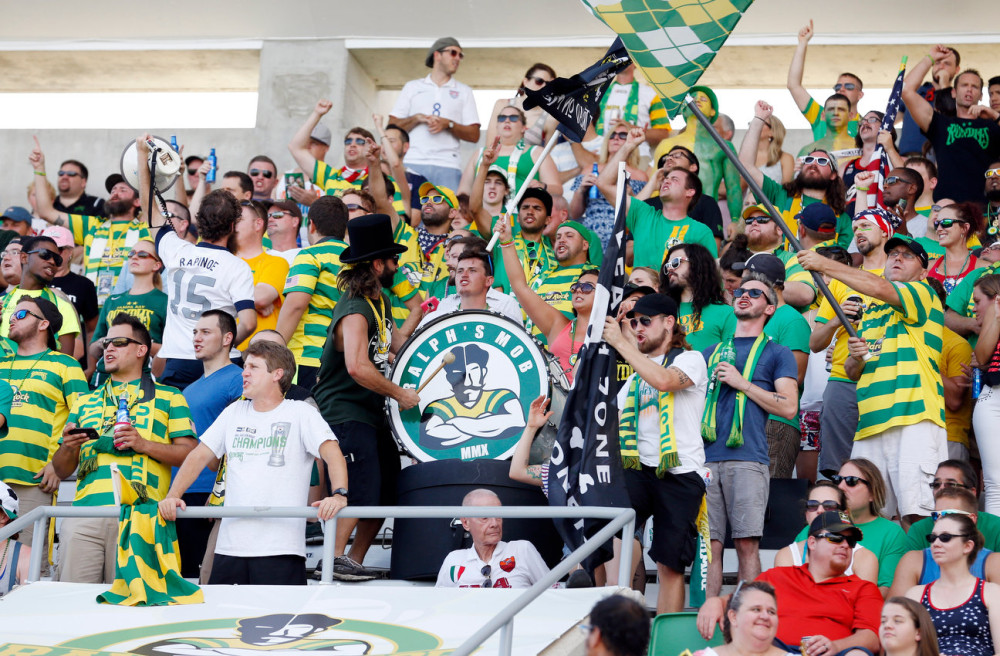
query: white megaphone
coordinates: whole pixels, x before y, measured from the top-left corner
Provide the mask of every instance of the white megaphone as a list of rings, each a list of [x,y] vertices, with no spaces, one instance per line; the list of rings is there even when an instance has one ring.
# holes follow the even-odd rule
[[[156,165],[153,181],[154,188],[161,193],[167,191],[176,181],[180,176],[183,165],[183,161],[178,153],[172,149],[168,142],[161,138],[154,136],[147,142],[150,148],[150,153],[146,166],[152,169],[154,158]],[[139,191],[139,174],[136,145],[134,141],[126,146],[121,156],[120,163],[120,170],[127,183],[135,190]]]

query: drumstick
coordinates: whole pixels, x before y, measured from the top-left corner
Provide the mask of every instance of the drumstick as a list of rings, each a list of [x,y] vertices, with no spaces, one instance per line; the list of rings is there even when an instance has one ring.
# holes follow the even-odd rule
[[[454,362],[455,360],[455,354],[449,351],[443,357],[442,361],[432,373],[416,390],[418,395],[426,386],[445,366]]]

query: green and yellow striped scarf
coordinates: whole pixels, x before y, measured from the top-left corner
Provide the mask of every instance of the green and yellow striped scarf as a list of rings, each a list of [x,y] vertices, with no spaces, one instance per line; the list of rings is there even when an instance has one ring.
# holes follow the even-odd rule
[[[735,350],[734,337],[727,342],[722,342],[717,345],[710,358],[708,364],[709,388],[701,425],[701,434],[704,441],[708,443],[714,443],[717,438],[717,414],[719,394],[722,384],[715,380],[715,370],[720,361],[720,355],[723,348],[727,344]],[[747,397],[743,391],[737,391],[735,398],[735,409],[730,434],[725,445],[730,448],[738,448],[744,445],[743,434],[743,426]],[[743,377],[751,381],[757,364],[770,337],[760,334],[753,343],[742,372]]]
[[[639,456],[638,439],[639,393],[640,378],[637,373],[632,376],[629,390],[622,412],[621,424],[619,433],[622,462],[625,469],[641,469]],[[656,472],[658,477],[662,478],[670,468],[679,466],[681,464],[673,429],[674,417],[674,392],[659,392],[657,401],[659,415],[660,437],[660,457]],[[674,349],[664,357],[664,368],[669,367],[677,355],[684,351],[681,349]]]

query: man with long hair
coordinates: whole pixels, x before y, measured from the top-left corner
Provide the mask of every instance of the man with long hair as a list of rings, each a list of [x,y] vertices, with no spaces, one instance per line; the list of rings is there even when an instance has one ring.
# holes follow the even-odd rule
[[[676,244],[669,249],[662,266],[660,292],[668,295],[678,304],[678,325],[683,329],[691,348],[699,351],[733,333],[735,329],[736,319],[732,308],[725,300],[719,268],[710,252],[699,244]]]
[[[390,301],[383,290],[391,287],[398,267],[398,257],[406,248],[394,242],[390,217],[381,213],[352,218],[347,227],[350,245],[339,254],[342,268],[338,274],[338,287],[342,295],[334,309],[330,324],[330,331],[321,356],[317,381],[313,394],[323,417],[333,430],[347,459],[350,490],[342,490],[351,506],[394,505],[395,480],[400,464],[386,419],[385,396],[394,399],[402,411],[416,406],[420,399],[415,390],[403,388],[386,379],[390,352],[402,345],[403,337],[393,329]],[[340,580],[359,581],[375,578],[360,565],[382,522],[382,519],[342,519],[338,522],[335,551],[334,576]],[[347,542],[356,525],[358,531],[349,554],[345,553]]]

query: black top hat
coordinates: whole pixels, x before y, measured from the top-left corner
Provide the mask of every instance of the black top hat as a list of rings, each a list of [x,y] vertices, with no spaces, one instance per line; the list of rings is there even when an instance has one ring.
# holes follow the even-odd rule
[[[390,217],[383,214],[369,214],[350,220],[347,227],[350,244],[340,255],[340,261],[345,264],[349,264],[389,257],[403,253],[407,250],[405,246],[399,245],[394,242]]]

